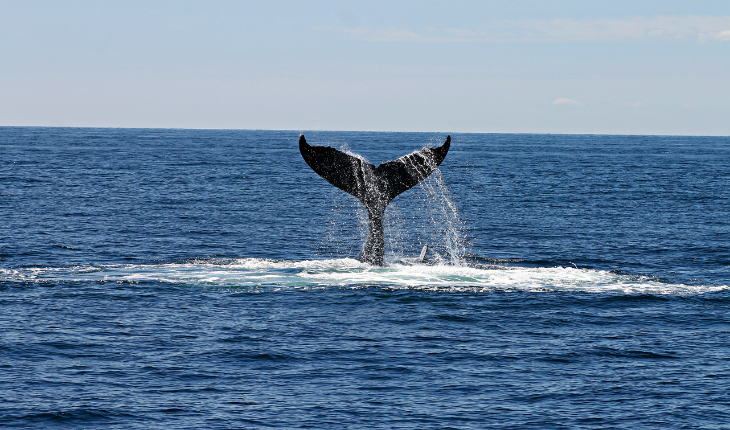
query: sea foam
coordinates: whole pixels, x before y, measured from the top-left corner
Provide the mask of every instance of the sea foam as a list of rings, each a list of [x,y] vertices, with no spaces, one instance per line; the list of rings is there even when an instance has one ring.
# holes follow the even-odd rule
[[[121,282],[126,283],[159,282],[208,287],[249,289],[254,288],[298,289],[315,288],[358,288],[375,287],[393,289],[415,289],[429,291],[475,292],[508,291],[540,292],[565,291],[634,294],[695,294],[729,289],[728,285],[691,285],[668,282],[654,277],[620,274],[607,271],[566,267],[462,266],[442,264],[437,265],[400,263],[382,267],[371,266],[352,259],[331,259],[298,261],[246,258],[229,260],[200,260],[178,263],[57,267],[6,269],[0,270],[0,282]]]

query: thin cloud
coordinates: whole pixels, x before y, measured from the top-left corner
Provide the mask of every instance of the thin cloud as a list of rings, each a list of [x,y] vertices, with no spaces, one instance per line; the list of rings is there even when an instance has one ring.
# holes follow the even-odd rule
[[[357,39],[363,40],[367,42],[461,42],[456,38],[444,38],[443,34],[439,35],[430,35],[425,32],[418,33],[414,31],[398,28],[393,28],[389,27],[383,28],[355,27],[318,27],[314,30],[333,31],[339,33],[349,34]]]
[[[730,30],[724,30],[715,34],[715,39],[721,41],[730,41]]]
[[[375,42],[466,43],[521,42],[582,42],[625,41],[649,39],[670,40],[695,40],[703,43],[717,41],[721,42],[730,41],[730,16],[667,16],[589,19],[577,20],[572,18],[509,20],[496,20],[487,23],[484,28],[476,29],[457,28],[443,29],[424,29],[418,30],[391,28],[349,27],[326,27],[317,29],[348,34],[360,40]]]
[[[581,102],[573,99],[563,98],[556,98],[552,103],[552,105],[556,105],[575,106],[584,106],[584,103]]]

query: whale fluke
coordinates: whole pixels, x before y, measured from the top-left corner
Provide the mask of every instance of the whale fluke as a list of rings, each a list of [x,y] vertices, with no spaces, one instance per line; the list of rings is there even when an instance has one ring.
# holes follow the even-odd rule
[[[363,203],[368,211],[369,219],[369,235],[360,258],[361,261],[376,265],[384,265],[384,240],[382,222],[383,215],[387,206],[395,197],[413,187],[432,173],[442,163],[450,147],[451,137],[447,136],[445,143],[439,147],[422,149],[394,160],[385,162],[376,167],[359,156],[347,154],[331,147],[308,145],[304,135],[300,135],[299,148],[303,158],[314,171],[334,186],[354,196]]]

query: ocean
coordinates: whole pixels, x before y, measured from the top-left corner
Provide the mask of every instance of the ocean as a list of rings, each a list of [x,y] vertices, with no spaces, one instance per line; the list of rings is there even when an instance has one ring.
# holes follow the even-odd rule
[[[451,149],[439,170],[419,185],[396,198],[385,213],[386,267],[373,267],[356,260],[367,235],[367,213],[353,197],[328,184],[308,167],[297,150],[298,131],[0,127],[0,428],[118,429],[267,428],[372,429],[730,429],[730,137],[509,134],[452,134]],[[375,165],[444,141],[446,133],[303,131],[310,145],[327,145],[360,154]],[[430,246],[424,262],[416,259],[424,245]]]

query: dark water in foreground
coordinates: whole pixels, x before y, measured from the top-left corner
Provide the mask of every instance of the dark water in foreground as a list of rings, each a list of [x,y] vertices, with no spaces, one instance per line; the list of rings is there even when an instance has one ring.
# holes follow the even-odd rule
[[[0,137],[0,428],[528,428],[541,429],[730,428],[730,138],[715,137],[457,134],[439,173],[393,202],[386,225],[389,267],[375,269],[352,260],[363,240],[360,222],[365,215],[351,198],[318,178],[301,159],[296,148],[297,132],[116,129],[4,128]],[[376,164],[443,141],[445,134],[308,132],[309,143],[349,147]],[[425,242],[432,246],[426,264],[411,261]]]

